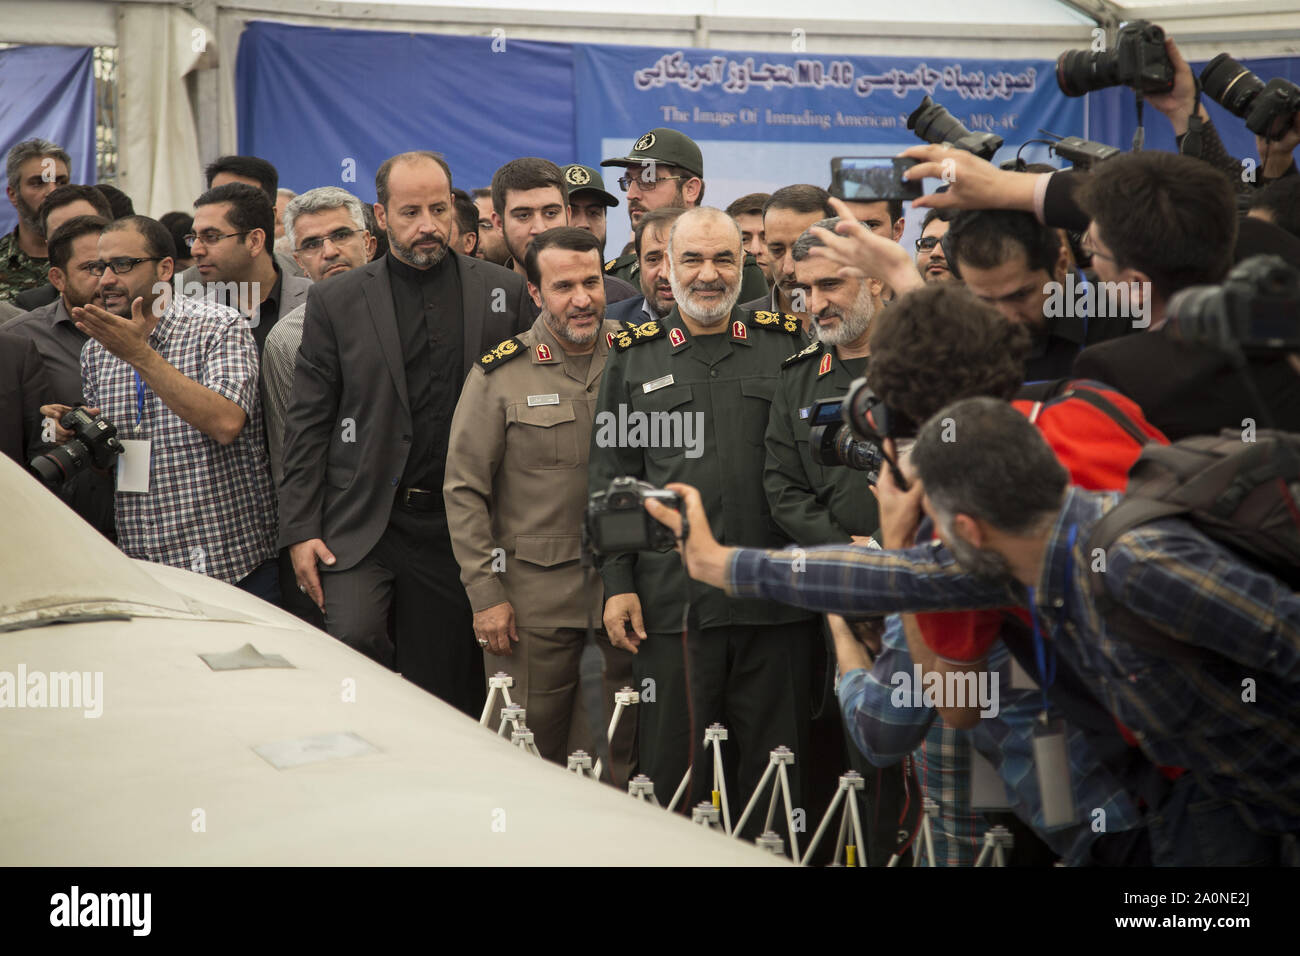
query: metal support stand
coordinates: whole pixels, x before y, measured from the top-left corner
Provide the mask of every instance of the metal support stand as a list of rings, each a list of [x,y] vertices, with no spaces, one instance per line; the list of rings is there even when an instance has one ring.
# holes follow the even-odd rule
[[[580,776],[587,777],[589,776],[595,778],[592,768],[592,761],[590,756],[585,750],[578,750],[568,756],[566,770],[575,773]]]
[[[739,835],[768,783],[772,779],[775,771],[777,779],[773,784],[764,831],[772,831],[778,795],[783,795],[786,812],[786,819],[791,848],[792,858],[797,863],[800,859],[798,844],[794,823],[788,776],[788,767],[794,764],[794,753],[786,746],[779,746],[770,752],[770,762],[749,801],[735,829],[735,834]]]
[[[975,864],[976,867],[986,866],[991,854],[993,861],[992,865],[996,867],[1006,867],[1006,853],[1010,852],[1014,844],[1014,837],[1006,826],[996,825],[989,828],[986,832],[981,852]]]
[[[728,733],[725,727],[719,723],[714,723],[706,729],[704,744],[706,750],[712,746],[713,754],[713,780],[712,797],[713,805],[721,809],[725,832],[729,835],[733,834],[730,820],[729,805],[721,752],[721,742],[728,739]],[[667,809],[672,813],[686,791],[692,776],[693,767],[688,767]]]
[[[768,830],[755,839],[755,843],[759,848],[768,852],[775,856],[783,857],[785,852],[784,847],[784,841],[777,832]]]
[[[924,848],[929,867],[936,867],[930,818],[937,816],[939,811],[938,805],[931,798],[923,798],[923,814],[920,822],[919,831],[913,849],[913,866],[918,865]],[[886,866],[892,867],[897,866],[900,859],[900,853],[894,853]]]
[[[866,866],[865,847],[857,801],[856,792],[864,789],[865,781],[857,771],[849,771],[840,776],[838,789],[810,842],[801,862],[805,864],[811,859],[822,837],[829,827],[832,818],[841,801],[845,802],[841,817],[835,852],[831,865],[839,867],[841,850],[845,854],[844,867]],[[848,841],[850,825],[852,829],[852,843]],[[857,856],[861,853],[863,862],[859,864]]]
[[[517,725],[516,729],[512,730],[511,739],[512,744],[540,758],[541,754],[535,743],[533,734],[522,722]]]
[[[498,691],[502,695],[504,706],[510,706],[514,703],[509,693],[509,688],[513,686],[513,678],[501,670],[489,679],[489,693],[479,722],[481,726],[486,728],[497,699]]]
[[[615,706],[607,732],[607,739],[612,752],[613,741],[621,716],[627,707],[636,705],[639,701],[639,693],[630,687],[625,686],[614,694]],[[598,758],[595,764],[593,775],[599,781],[602,771],[602,761]]]
[[[628,784],[629,795],[644,802],[650,802],[656,807],[660,806],[655,796],[651,778],[644,774],[637,774]]]
[[[500,723],[498,729],[498,736],[505,737],[508,726],[513,732],[523,728],[526,715],[526,710],[521,706],[513,703],[500,708]]]
[[[694,808],[692,814],[692,823],[701,825],[709,829],[719,829],[719,809],[710,802],[704,800]]]

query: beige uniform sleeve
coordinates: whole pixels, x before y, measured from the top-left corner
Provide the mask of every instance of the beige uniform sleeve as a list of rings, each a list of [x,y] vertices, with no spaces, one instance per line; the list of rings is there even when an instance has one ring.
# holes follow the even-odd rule
[[[503,400],[495,395],[487,374],[475,365],[468,376],[453,416],[445,471],[444,498],[453,551],[461,569],[461,578],[473,610],[477,612],[507,601],[507,596],[498,574],[492,570],[493,550],[504,545],[494,540],[491,518],[493,479],[505,453],[505,410]]]

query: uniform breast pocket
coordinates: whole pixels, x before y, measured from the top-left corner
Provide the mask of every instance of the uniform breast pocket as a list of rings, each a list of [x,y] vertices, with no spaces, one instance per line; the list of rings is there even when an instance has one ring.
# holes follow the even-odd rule
[[[777,381],[775,378],[749,378],[741,380],[742,406],[742,422],[736,424],[744,430],[746,438],[752,444],[760,446],[764,444],[770,409]]]
[[[668,459],[690,453],[692,457],[699,457],[702,448],[703,436],[698,417],[690,408],[693,397],[691,385],[673,385],[637,395],[633,414],[629,416],[627,435],[620,437],[629,446],[643,448],[648,457],[658,460]]]
[[[525,466],[543,469],[577,468],[579,461],[576,415],[572,402],[564,402],[559,404],[530,407],[525,405],[515,406],[514,421],[507,436],[510,456]]]

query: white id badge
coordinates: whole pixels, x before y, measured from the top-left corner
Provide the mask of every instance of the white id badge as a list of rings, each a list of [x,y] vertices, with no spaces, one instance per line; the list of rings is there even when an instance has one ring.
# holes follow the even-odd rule
[[[125,493],[148,493],[150,479],[151,439],[119,439],[125,452],[118,458],[116,490]]]
[[[1059,719],[1044,722],[1041,718],[1035,721],[1033,740],[1033,756],[1042,804],[1044,827],[1055,827],[1075,822],[1075,808],[1071,783],[1066,727],[1064,721]]]

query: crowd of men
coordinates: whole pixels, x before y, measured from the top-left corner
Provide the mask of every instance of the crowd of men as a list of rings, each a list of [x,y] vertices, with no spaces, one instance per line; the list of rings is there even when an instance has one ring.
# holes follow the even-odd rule
[[[791,804],[819,816],[846,767],[859,772],[868,862],[906,853],[927,814],[935,861],[970,865],[992,832],[1014,834],[1013,862],[1117,865],[1294,862],[1300,821],[1300,600],[1291,586],[1178,517],[1149,521],[1114,537],[1099,595],[1086,545],[1146,449],[1247,425],[1300,432],[1300,358],[1281,350],[1242,354],[1182,335],[1170,305],[1183,288],[1222,283],[1235,263],[1264,252],[1300,268],[1299,118],[1256,178],[1243,183],[1200,155],[1129,152],[1085,170],[1006,169],[947,146],[913,146],[911,178],[948,184],[916,201],[845,201],[818,184],[793,184],[709,208],[701,149],[680,131],[657,127],[599,167],[527,157],[504,162],[485,189],[461,190],[438,152],[401,152],[378,167],[373,205],[337,185],[282,190],[273,164],[251,155],[217,159],[192,210],[149,219],[112,187],[70,184],[67,152],[40,138],[15,145],[7,156],[8,195],[20,222],[0,244],[0,449],[23,465],[73,437],[62,419],[76,405],[114,425],[127,450],[111,468],[87,467],[51,490],[128,556],[209,574],[292,612],[474,717],[493,673],[508,672],[542,755],[561,764],[575,749],[604,754],[611,783],[645,773],[665,805],[694,765],[684,809],[713,796],[705,727],[726,727],[723,767],[733,808],[754,792],[776,747],[792,749]],[[680,493],[680,509],[646,505],[677,536],[677,549],[602,549],[589,569],[584,523],[590,495],[627,476]],[[842,398],[864,377],[881,440],[870,468],[836,465],[813,421],[818,400]],[[605,713],[586,713],[580,662],[592,624],[603,663]],[[1183,136],[1197,96],[1182,58],[1175,94],[1152,99]],[[606,217],[623,205],[634,231],[628,249],[605,250]],[[921,692],[932,675],[988,689],[974,700]],[[621,686],[637,692],[610,747],[599,739]],[[1139,641],[1113,623],[1118,607],[1156,635]],[[901,248],[906,216],[923,217],[914,251]],[[1205,115],[1200,143],[1217,140]]]

